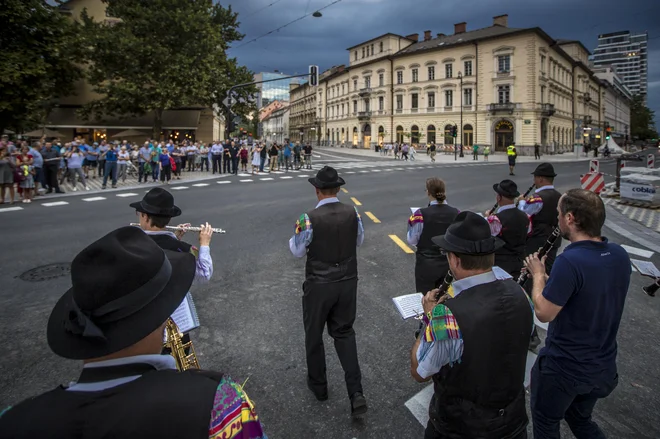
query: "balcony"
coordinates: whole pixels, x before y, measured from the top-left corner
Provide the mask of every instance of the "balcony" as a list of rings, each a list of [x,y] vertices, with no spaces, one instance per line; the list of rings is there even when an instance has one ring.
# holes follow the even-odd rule
[[[542,105],[541,103],[541,108],[542,116],[546,117],[550,117],[554,115],[556,111],[555,112],[555,108],[554,104],[544,103]]]
[[[584,125],[588,125],[592,124],[593,121],[592,116],[586,115],[583,118],[583,123]]]
[[[370,111],[362,111],[357,113],[358,120],[368,120],[371,118],[372,114],[372,112]]]
[[[516,104],[514,103],[509,102],[505,103],[496,103],[488,104],[487,106],[487,110],[491,113],[504,112],[508,112],[509,114],[513,114],[513,113],[516,108]]]
[[[411,113],[418,113],[419,109],[417,108],[411,108]]]
[[[371,95],[372,89],[369,87],[364,87],[366,88],[361,88],[358,93],[360,97],[367,97]]]

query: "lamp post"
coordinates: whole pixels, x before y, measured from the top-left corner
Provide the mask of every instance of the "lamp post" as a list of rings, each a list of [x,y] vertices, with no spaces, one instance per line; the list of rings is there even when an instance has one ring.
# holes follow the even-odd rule
[[[463,77],[462,72],[458,71],[458,77],[460,81],[460,87],[459,91],[460,97],[460,125],[459,130],[461,143],[460,141],[460,157],[462,158],[464,157],[462,141],[463,139],[463,83]]]

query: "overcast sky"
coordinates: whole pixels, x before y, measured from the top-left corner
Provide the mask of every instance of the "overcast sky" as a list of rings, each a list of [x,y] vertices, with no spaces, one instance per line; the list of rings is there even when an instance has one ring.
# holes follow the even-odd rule
[[[649,33],[648,104],[656,113],[656,124],[660,129],[660,0],[654,0],[429,0],[342,0],[322,11],[323,18],[307,17],[255,42],[245,43],[304,15],[330,4],[334,0],[236,0],[220,2],[225,6],[230,5],[238,13],[242,32],[246,35],[243,41],[234,45],[228,54],[255,72],[278,70],[289,74],[304,73],[310,64],[318,64],[322,71],[334,65],[348,64],[347,48],[388,32],[403,35],[418,33],[423,37],[423,31],[430,29],[433,35],[439,33],[452,34],[454,23],[466,21],[468,31],[492,25],[492,16],[509,14],[509,27],[540,27],[555,39],[579,39],[590,51],[596,47],[598,34],[626,30]]]

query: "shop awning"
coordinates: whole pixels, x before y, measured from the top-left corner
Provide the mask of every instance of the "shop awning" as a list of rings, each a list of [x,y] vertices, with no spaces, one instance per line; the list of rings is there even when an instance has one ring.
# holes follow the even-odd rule
[[[45,126],[51,128],[79,128],[102,129],[130,129],[151,131],[153,124],[153,114],[146,114],[141,116],[111,117],[103,118],[99,119],[85,120],[78,115],[76,108],[55,108],[48,116]],[[196,130],[198,126],[201,110],[189,109],[191,110],[167,110],[163,112],[163,129],[172,130]]]

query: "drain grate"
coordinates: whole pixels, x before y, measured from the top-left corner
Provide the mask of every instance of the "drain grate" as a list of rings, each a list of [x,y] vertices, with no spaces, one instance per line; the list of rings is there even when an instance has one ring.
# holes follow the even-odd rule
[[[55,263],[52,264],[36,267],[25,272],[18,277],[22,280],[29,282],[38,282],[50,280],[70,275],[71,269],[71,263]]]

